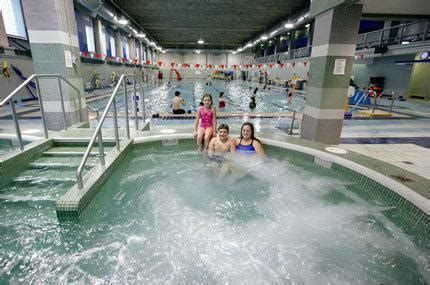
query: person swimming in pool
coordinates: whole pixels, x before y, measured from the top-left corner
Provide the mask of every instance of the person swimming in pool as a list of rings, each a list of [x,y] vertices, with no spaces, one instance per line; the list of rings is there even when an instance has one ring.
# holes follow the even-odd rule
[[[258,154],[259,156],[263,156],[264,154],[264,150],[262,145],[259,139],[257,139],[254,135],[254,128],[253,124],[249,122],[245,122],[242,126],[241,128],[241,132],[240,137],[236,138],[235,143],[236,141],[236,151],[239,153],[254,154]]]

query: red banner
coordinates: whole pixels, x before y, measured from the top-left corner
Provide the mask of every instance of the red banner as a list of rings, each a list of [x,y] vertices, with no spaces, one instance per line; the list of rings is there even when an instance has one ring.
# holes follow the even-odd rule
[[[171,62],[171,64],[170,64],[172,68],[175,66],[175,62]]]
[[[195,64],[195,67],[198,69],[200,66],[200,64]]]
[[[280,68],[283,68],[284,67],[284,63],[281,63],[280,66]]]
[[[303,62],[303,63],[306,68],[308,62],[306,61]]]
[[[273,66],[273,64],[269,64],[270,70]]]
[[[262,64],[259,64],[257,66],[259,70],[261,68]]]
[[[158,61],[158,65],[161,66],[163,62],[162,61]]]
[[[293,69],[294,68],[296,63],[294,61],[292,64]]]

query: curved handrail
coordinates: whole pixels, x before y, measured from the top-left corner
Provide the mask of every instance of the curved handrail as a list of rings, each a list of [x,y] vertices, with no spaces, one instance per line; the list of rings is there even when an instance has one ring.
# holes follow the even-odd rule
[[[133,74],[122,74],[119,79],[117,84],[110,98],[100,119],[93,135],[91,138],[83,157],[78,167],[76,173],[77,183],[79,189],[83,189],[83,183],[82,172],[87,161],[94,144],[97,138],[98,139],[100,158],[101,165],[105,166],[103,144],[102,131],[102,127],[105,120],[108,114],[110,108],[113,103],[114,123],[114,128],[116,147],[118,151],[120,149],[119,140],[116,105],[115,98],[119,89],[120,85],[123,84],[124,86],[125,111],[126,115],[126,132],[128,140],[130,137],[128,114],[128,100],[126,84],[125,78],[129,77],[133,77],[133,98],[134,106],[135,126],[138,130],[138,125],[136,99],[136,83],[138,83],[142,98],[142,108],[143,120],[145,121],[144,101],[143,94],[143,89],[137,76]]]

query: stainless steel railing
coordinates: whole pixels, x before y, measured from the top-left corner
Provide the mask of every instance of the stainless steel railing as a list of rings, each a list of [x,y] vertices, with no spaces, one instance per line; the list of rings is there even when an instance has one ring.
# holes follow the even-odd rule
[[[299,59],[300,58],[310,57],[312,48],[311,46],[307,46],[305,47],[304,47],[288,51],[289,52],[283,52],[258,58],[255,59],[255,63],[259,64],[266,63],[275,62],[283,60]]]
[[[57,78],[59,87],[60,94],[63,123],[64,129],[67,129],[67,123],[66,119],[63,92],[61,81],[62,80],[68,84],[71,87],[78,92],[79,108],[79,118],[82,122],[81,108],[82,110],[81,94],[80,90],[62,76],[58,74],[33,74],[19,86],[7,96],[4,100],[0,102],[0,107],[4,106],[8,103],[10,104],[18,143],[20,150],[24,150],[21,133],[18,120],[18,115],[15,107],[14,98],[18,93],[22,89],[34,79],[36,80],[36,93],[38,99],[45,139],[49,137],[47,128],[46,123],[39,81],[40,78]]]
[[[116,150],[120,151],[120,144],[118,126],[118,119],[116,102],[115,98],[118,92],[119,87],[123,84],[123,93],[125,106],[126,139],[130,139],[129,115],[128,108],[127,81],[126,83],[126,78],[133,78],[133,107],[136,131],[138,128],[137,103],[136,88],[136,84],[139,85],[141,100],[141,109],[143,121],[146,119],[143,88],[137,76],[133,74],[122,74],[107,104],[94,133],[90,141],[76,172],[77,183],[79,189],[83,189],[84,185],[83,183],[82,172],[87,161],[96,139],[98,140],[100,160],[100,165],[105,166],[105,161],[103,145],[102,127],[111,106],[113,107],[113,119]]]

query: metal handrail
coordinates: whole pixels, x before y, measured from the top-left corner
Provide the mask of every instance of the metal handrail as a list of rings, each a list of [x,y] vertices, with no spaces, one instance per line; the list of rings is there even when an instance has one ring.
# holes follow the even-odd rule
[[[61,80],[65,82],[75,90],[78,92],[79,108],[79,118],[82,122],[81,108],[82,110],[81,94],[80,90],[71,83],[65,78],[58,74],[33,74],[28,78],[19,86],[13,91],[4,99],[0,103],[1,108],[9,102],[11,107],[13,120],[14,122],[17,139],[20,150],[24,150],[20,128],[13,98],[17,93],[34,79],[36,80],[36,89],[39,106],[41,112],[41,116],[45,139],[49,137],[49,136],[46,124],[45,115],[43,105],[42,98],[40,90],[39,78],[58,78],[58,82],[59,86],[61,102],[63,121],[64,129],[67,129],[67,123],[66,119],[64,101]]]
[[[76,172],[77,183],[79,189],[83,189],[83,183],[82,172],[95,142],[98,137],[100,163],[103,167],[105,163],[103,144],[102,127],[111,106],[113,105],[114,125],[114,129],[116,149],[120,151],[120,145],[118,129],[117,114],[115,97],[121,84],[123,84],[123,91],[125,103],[126,129],[126,139],[130,139],[129,115],[128,110],[128,101],[126,81],[125,79],[131,77],[133,78],[133,94],[135,125],[136,130],[138,130],[137,104],[136,87],[136,82],[138,82],[141,96],[142,112],[143,121],[145,122],[146,117],[144,105],[144,94],[142,86],[137,76],[133,74],[122,74],[119,79],[117,84],[111,96],[99,121],[95,131],[90,141]]]

